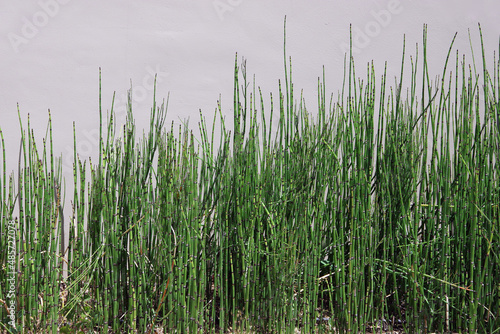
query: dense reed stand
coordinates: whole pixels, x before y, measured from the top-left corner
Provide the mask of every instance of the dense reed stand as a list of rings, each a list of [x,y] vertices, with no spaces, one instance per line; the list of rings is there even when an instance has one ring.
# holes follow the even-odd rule
[[[481,69],[461,58],[451,45],[439,80],[431,81],[427,63],[426,30],[424,26],[423,49],[410,58],[411,70],[405,70],[406,49],[403,45],[401,74],[395,87],[387,87],[386,72],[377,77],[372,63],[368,64],[366,79],[358,79],[352,54],[346,58],[344,84],[336,102],[325,93],[325,72],[318,82],[318,109],[312,118],[303,98],[294,91],[291,59],[284,55],[285,77],[279,84],[279,96],[270,95],[269,108],[259,88],[247,79],[245,62],[234,61],[233,129],[227,129],[220,100],[210,127],[202,114],[197,137],[186,125],[165,127],[167,103],[152,106],[149,132],[136,136],[130,97],[126,124],[117,132],[112,107],[104,126],[100,100],[100,136],[98,161],[86,161],[77,155],[75,138],[73,211],[69,227],[69,242],[62,252],[61,189],[61,166],[53,156],[51,124],[39,152],[28,120],[26,132],[20,119],[22,137],[18,177],[7,176],[4,150],[0,189],[1,243],[0,297],[5,306],[7,286],[7,225],[16,222],[17,267],[16,300],[17,330],[28,332],[151,332],[159,326],[169,333],[242,331],[288,333],[385,331],[389,330],[493,333],[500,328],[500,261],[499,254],[500,60],[495,58],[492,72],[488,72],[483,48]],[[7,325],[7,307],[0,306],[3,330],[16,331]],[[68,278],[63,277],[63,262],[67,264]],[[410,78],[409,87],[402,87],[405,76]]]

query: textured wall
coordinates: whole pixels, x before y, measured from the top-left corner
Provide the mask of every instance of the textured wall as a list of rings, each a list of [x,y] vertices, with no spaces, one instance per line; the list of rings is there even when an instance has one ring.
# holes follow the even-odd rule
[[[98,148],[96,138],[98,131],[98,68],[102,68],[102,98],[104,111],[110,109],[113,90],[117,95],[115,103],[120,121],[124,121],[126,94],[131,79],[134,89],[133,103],[138,126],[147,126],[151,104],[153,75],[158,74],[158,96],[160,100],[170,94],[168,122],[190,118],[190,125],[195,128],[199,118],[199,109],[211,116],[221,93],[224,114],[232,114],[231,103],[235,52],[247,59],[249,76],[254,74],[266,97],[270,91],[277,93],[277,80],[283,77],[283,19],[287,14],[287,53],[293,57],[295,89],[303,89],[309,109],[315,111],[317,77],[322,74],[322,64],[326,67],[328,92],[337,92],[342,83],[343,59],[349,43],[349,24],[352,23],[354,38],[353,44],[360,76],[365,72],[366,62],[373,59],[381,76],[385,60],[392,76],[399,73],[403,37],[406,33],[408,54],[415,54],[415,43],[422,43],[422,24],[428,23],[430,68],[432,74],[440,74],[453,34],[459,32],[455,47],[470,56],[468,29],[469,27],[476,52],[480,52],[477,23],[481,22],[490,64],[500,36],[500,6],[498,1],[435,1],[375,0],[371,1],[281,0],[155,0],[143,1],[121,0],[64,0],[12,1],[3,0],[0,15],[0,116],[0,125],[5,137],[9,170],[16,169],[20,135],[16,103],[19,103],[22,118],[26,120],[28,112],[38,139],[44,136],[50,108],[52,114],[56,154],[63,153],[66,180],[71,178],[73,120],[77,124],[78,152],[83,157],[96,156]]]

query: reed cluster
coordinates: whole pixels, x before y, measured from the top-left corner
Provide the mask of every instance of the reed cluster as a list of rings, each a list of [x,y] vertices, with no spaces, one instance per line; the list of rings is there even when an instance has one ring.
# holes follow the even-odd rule
[[[73,212],[67,224],[69,243],[63,243],[62,187],[61,164],[53,157],[51,121],[41,149],[37,147],[28,118],[26,131],[21,123],[22,139],[18,178],[6,174],[4,152],[0,192],[1,231],[0,260],[0,295],[5,306],[7,283],[6,224],[15,221],[18,272],[16,280],[17,330],[28,332],[151,332],[160,326],[166,332],[250,332],[301,333],[346,331],[465,332],[495,333],[500,327],[500,235],[499,231],[500,175],[500,60],[495,58],[492,71],[488,71],[483,48],[480,69],[453,53],[453,42],[439,79],[433,82],[427,66],[426,27],[422,47],[411,59],[409,71],[405,66],[406,51],[403,46],[401,73],[394,87],[388,86],[386,72],[378,76],[370,62],[365,79],[357,78],[352,54],[346,57],[343,88],[336,98],[325,93],[325,73],[318,81],[318,110],[311,114],[293,87],[291,59],[284,55],[285,79],[279,83],[279,96],[271,96],[269,106],[259,88],[247,78],[245,63],[235,60],[233,128],[227,129],[220,101],[210,125],[201,114],[198,136],[186,125],[165,127],[167,104],[152,104],[149,132],[137,137],[130,100],[126,124],[117,132],[112,108],[105,127],[100,106],[100,136],[98,161],[83,161],[76,153],[75,137]],[[15,333],[7,324],[8,309],[0,304],[3,330]],[[403,87],[403,77],[409,76],[409,87]]]

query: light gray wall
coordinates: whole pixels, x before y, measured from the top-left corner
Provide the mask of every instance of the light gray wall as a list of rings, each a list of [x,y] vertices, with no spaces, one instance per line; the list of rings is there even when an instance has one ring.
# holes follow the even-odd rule
[[[367,61],[374,59],[379,76],[387,60],[391,76],[399,74],[403,37],[406,33],[407,54],[415,54],[415,43],[422,43],[422,24],[428,23],[430,67],[431,73],[440,74],[453,34],[458,32],[455,48],[470,56],[468,27],[471,33],[476,52],[480,52],[477,23],[481,21],[490,65],[500,37],[500,6],[498,0],[459,1],[351,0],[275,0],[150,0],[146,1],[118,0],[43,0],[33,1],[1,0],[0,23],[0,125],[5,138],[9,171],[17,168],[20,134],[16,103],[20,106],[21,116],[25,122],[29,113],[38,140],[44,136],[50,108],[52,115],[55,152],[64,154],[64,176],[70,183],[73,140],[72,123],[77,122],[78,153],[84,158],[97,157],[98,109],[98,68],[102,68],[102,92],[103,110],[110,110],[113,91],[117,94],[116,108],[123,123],[127,89],[132,81],[135,93],[133,103],[139,128],[147,125],[152,98],[152,82],[154,74],[158,74],[157,96],[160,101],[170,92],[168,122],[189,118],[193,129],[199,120],[199,109],[211,117],[220,93],[225,115],[232,115],[231,103],[235,52],[247,59],[249,77],[254,74],[266,97],[270,91],[277,93],[277,80],[283,78],[283,19],[287,14],[287,53],[292,56],[296,92],[303,88],[310,112],[316,107],[317,79],[325,64],[327,77],[327,91],[336,93],[342,84],[343,59],[349,43],[349,23],[353,26],[354,45],[359,75],[364,75]]]

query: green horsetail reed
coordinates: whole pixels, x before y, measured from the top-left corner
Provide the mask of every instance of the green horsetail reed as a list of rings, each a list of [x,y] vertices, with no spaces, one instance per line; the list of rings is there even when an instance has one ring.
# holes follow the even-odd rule
[[[228,128],[220,100],[210,122],[201,114],[197,129],[167,123],[167,102],[152,105],[149,132],[137,136],[130,96],[124,127],[117,126],[113,108],[104,120],[99,96],[100,141],[98,159],[85,161],[74,149],[73,180],[63,180],[60,159],[54,156],[50,113],[46,135],[38,145],[28,116],[27,124],[20,115],[21,139],[17,175],[6,171],[5,145],[18,145],[1,139],[3,161],[0,165],[0,260],[0,312],[2,333],[260,333],[423,332],[500,333],[500,208],[500,60],[497,52],[490,68],[482,45],[478,64],[455,52],[452,41],[437,80],[428,68],[427,30],[424,26],[422,46],[409,58],[403,42],[401,72],[394,87],[387,83],[387,69],[376,74],[373,62],[368,64],[366,78],[357,78],[354,57],[346,54],[342,90],[336,95],[326,95],[324,71],[318,82],[317,110],[307,109],[302,93],[298,93],[292,81],[292,61],[284,52],[284,80],[279,82],[279,95],[266,97],[254,81],[247,80],[246,63],[236,56],[234,67],[233,125]],[[71,196],[72,212],[65,217],[61,207],[64,202],[64,185],[72,182],[75,190]]]

